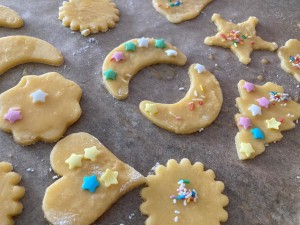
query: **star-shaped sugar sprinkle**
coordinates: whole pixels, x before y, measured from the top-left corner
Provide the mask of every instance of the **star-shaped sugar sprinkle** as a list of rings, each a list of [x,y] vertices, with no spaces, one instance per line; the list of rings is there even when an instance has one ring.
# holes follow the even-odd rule
[[[16,122],[17,121],[22,119],[21,110],[17,108],[10,108],[6,114],[4,115],[4,119],[9,121],[11,124]]]
[[[206,70],[205,66],[202,65],[197,63],[194,68],[196,71],[197,69],[197,71],[199,74],[205,71],[206,71]]]
[[[250,110],[253,116],[261,115],[261,107],[254,104],[253,104],[247,109]]]
[[[248,158],[250,157],[252,153],[255,153],[255,151],[250,143],[247,143],[241,142],[240,148],[239,152],[242,153]]]
[[[252,124],[250,118],[242,117],[240,117],[239,120],[239,125],[243,126],[245,130],[246,129],[247,129],[252,126]]]
[[[82,167],[82,163],[81,161],[83,157],[83,155],[78,155],[73,153],[66,161],[65,159],[65,163],[69,165],[69,169],[73,169],[78,167]]]
[[[114,52],[111,58],[113,60],[117,62],[122,61],[124,58],[124,54],[121,52]]]
[[[49,95],[40,89],[38,89],[38,90],[30,94],[30,96],[31,96],[34,103],[40,102],[45,103],[46,99],[46,97]]]
[[[253,128],[252,130],[251,128],[251,133],[252,133],[255,139],[260,139],[264,140],[265,139],[264,134],[259,128]]]
[[[95,161],[97,156],[101,153],[100,152],[96,147],[97,146],[94,146],[90,148],[85,148],[84,151],[85,152],[84,157],[86,159],[88,159],[92,161]]]
[[[244,85],[242,86],[245,90],[246,88],[246,90],[248,93],[254,91],[255,89],[255,85],[249,82],[245,81]]]
[[[149,41],[148,38],[145,38],[143,37],[137,40],[138,42],[139,47],[143,47],[148,48]]]
[[[83,179],[83,183],[82,188],[83,190],[87,190],[91,192],[92,193],[94,193],[96,189],[100,186],[100,184],[96,176],[97,175],[92,175],[90,176],[85,176]]]
[[[104,70],[103,74],[106,80],[110,80],[108,79],[112,80],[115,80],[117,75],[117,74],[114,70],[110,69],[109,69],[105,71]]]
[[[277,43],[264,41],[263,39],[256,35],[256,31],[255,27],[259,20],[255,17],[251,17],[246,21],[237,24],[227,21],[218,14],[214,14],[212,17],[212,21],[214,22],[217,27],[218,33],[214,36],[205,38],[204,43],[208,45],[214,45],[223,47],[228,48],[238,57],[240,62],[244,64],[248,64],[251,60],[250,56],[253,50],[266,50],[273,51],[278,48]]]
[[[156,39],[155,42],[155,47],[158,48],[162,49],[166,47],[166,43],[165,43],[164,39]]]
[[[151,114],[149,115],[153,115],[159,112],[158,111],[158,110],[155,104],[146,103],[145,107],[145,111],[149,113]]]
[[[261,106],[267,109],[269,108],[270,101],[266,98],[264,97],[257,99],[257,101],[259,104]]]
[[[108,187],[113,184],[118,184],[118,180],[117,179],[118,173],[117,171],[113,171],[109,169],[106,169],[106,172],[102,174],[101,178],[99,179],[104,182],[105,186]]]
[[[172,49],[168,49],[170,50],[166,50],[165,52],[167,55],[168,56],[177,56],[177,51]]]
[[[267,128],[272,129],[280,130],[279,129],[280,124],[281,126],[281,122],[277,121],[274,117],[268,120],[266,120]]]
[[[127,42],[124,44],[125,48],[126,51],[130,51],[134,52],[136,49],[136,44],[134,44],[134,43],[130,41],[131,42]]]

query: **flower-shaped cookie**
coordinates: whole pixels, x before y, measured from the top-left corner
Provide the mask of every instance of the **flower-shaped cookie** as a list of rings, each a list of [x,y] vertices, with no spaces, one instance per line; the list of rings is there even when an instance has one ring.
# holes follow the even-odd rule
[[[63,2],[63,6],[59,7],[59,18],[64,26],[69,26],[73,30],[80,30],[81,34],[85,36],[89,35],[91,33],[106,32],[109,28],[113,28],[119,20],[119,11],[114,3],[110,0],[69,0],[69,2]]]
[[[281,61],[281,65],[282,69],[288,73],[293,74],[296,79],[300,82],[300,41],[296,39],[289,39],[285,44],[285,46],[280,47],[278,50],[278,57],[279,57]]]
[[[12,172],[13,168],[11,164],[6,162],[0,162],[0,224],[7,225],[13,225],[14,221],[12,220],[12,216],[15,216],[21,213],[23,208],[22,204],[18,201],[24,196],[26,190],[22,187],[17,185],[21,179],[20,175],[14,172]]]
[[[66,79],[59,74],[53,72],[38,76],[32,75],[24,76],[18,84],[0,95],[0,128],[6,132],[13,133],[14,140],[21,145],[29,145],[41,140],[47,142],[53,142],[59,140],[68,127],[78,120],[81,115],[81,109],[79,103],[82,93],[81,88],[74,82]]]
[[[51,224],[56,225],[66,224],[71,225],[87,225],[92,223],[96,220],[115,202],[123,195],[133,189],[145,182],[145,178],[137,171],[117,158],[94,137],[86,133],[77,133],[68,136],[58,142],[51,153],[50,159],[53,170],[63,177],[47,188],[43,202],[43,209],[46,218]]]
[[[149,175],[147,178],[147,187],[142,190],[141,195],[145,202],[139,207],[142,213],[149,216],[145,224],[148,225],[176,224],[181,225],[216,225],[226,221],[227,221],[228,216],[227,212],[223,209],[229,202],[228,197],[222,194],[225,185],[219,181],[215,181],[215,173],[211,170],[204,171],[204,165],[198,162],[192,165],[188,159],[182,159],[180,163],[178,163],[172,159],[168,161],[168,162],[166,167],[161,165],[156,168],[155,175]]]

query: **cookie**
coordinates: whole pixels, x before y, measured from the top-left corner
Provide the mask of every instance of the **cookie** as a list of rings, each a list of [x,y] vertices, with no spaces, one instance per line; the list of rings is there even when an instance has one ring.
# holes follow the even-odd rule
[[[281,66],[284,71],[291,74],[300,82],[300,41],[296,39],[291,39],[286,42],[284,46],[280,47],[278,50],[278,57],[280,58],[281,62]]]
[[[145,38],[139,38],[130,40],[122,44],[110,52],[106,57],[103,64],[102,69],[103,80],[106,87],[110,94],[115,98],[119,100],[127,99],[128,95],[128,89],[129,83],[133,76],[145,67],[155,64],[160,63],[164,63],[180,65],[184,65],[186,62],[186,56],[179,50],[175,47],[161,39]]]
[[[21,213],[23,209],[23,206],[21,202],[19,202],[22,197],[23,197],[25,193],[25,189],[22,187],[18,185],[21,179],[20,175],[14,172],[12,172],[13,168],[11,164],[6,162],[0,162],[0,218],[0,223],[4,225],[13,225],[14,223],[12,217],[17,215]]]
[[[212,21],[214,22],[217,27],[218,33],[214,36],[205,38],[204,43],[208,45],[214,45],[230,49],[238,58],[241,63],[246,64],[250,64],[251,60],[250,56],[253,50],[262,50],[275,51],[278,47],[275,42],[268,42],[256,35],[256,31],[255,27],[259,20],[255,17],[249,17],[248,20],[241,23],[235,24],[224,19],[218,14],[214,14],[212,17]]]
[[[122,196],[145,182],[145,178],[137,171],[117,158],[94,137],[86,133],[76,133],[68,136],[58,142],[54,147],[50,155],[51,165],[54,171],[62,177],[47,188],[43,202],[43,210],[46,218],[51,224],[56,225],[64,224],[73,225],[87,225],[92,223],[96,220],[106,211]]]
[[[70,29],[75,31],[80,30],[82,35],[87,36],[91,33],[106,32],[109,28],[113,28],[119,20],[119,11],[114,3],[110,0],[71,0],[67,1],[64,1],[62,6],[59,9],[59,18],[64,26],[70,27]]]
[[[213,0],[152,0],[152,3],[154,7],[159,13],[167,18],[170,22],[174,23],[178,23],[195,18],[199,15],[206,5],[207,5]]]
[[[23,26],[23,22],[22,18],[18,15],[18,13],[11,9],[5,6],[1,5],[0,6],[0,27],[17,28],[19,28]]]
[[[238,84],[238,88],[240,95],[240,97],[236,99],[237,106],[241,114],[236,114],[235,118],[239,131],[235,138],[236,146],[238,157],[242,160],[254,158],[258,155],[263,153],[267,144],[279,141],[284,137],[280,132],[291,129],[295,127],[295,122],[300,116],[300,104],[292,101],[287,93],[284,93],[283,87],[270,82],[260,86],[241,80]]]
[[[32,62],[41,63],[50,65],[54,66],[58,66],[63,65],[64,59],[60,51],[54,47],[54,46],[43,40],[27,36],[9,36],[7,37],[0,38],[0,75],[12,68],[20,64]]]
[[[202,163],[196,162],[193,166],[188,159],[182,159],[180,163],[178,163],[172,159],[167,162],[167,167],[161,165],[156,168],[155,175],[149,175],[147,178],[147,187],[142,190],[141,195],[144,201],[140,207],[142,214],[149,216],[144,224],[149,225],[176,224],[181,225],[216,225],[227,221],[229,214],[223,209],[229,202],[228,197],[222,194],[225,185],[219,181],[215,181],[215,173],[211,170],[204,171],[204,167]]]
[[[8,133],[12,133],[15,141],[21,145],[28,145],[33,144],[38,141],[52,142],[56,141],[62,137],[68,127],[78,120],[81,115],[81,109],[79,103],[82,93],[81,88],[74,82],[66,79],[58,73],[53,72],[38,76],[32,75],[24,76],[16,86],[8,90],[0,95],[0,129]]]
[[[140,110],[145,117],[158,126],[175,133],[180,134],[187,134],[199,131],[208,126],[216,119],[221,109],[223,98],[220,86],[214,75],[209,72],[202,64],[194,64],[190,66],[189,73],[191,84],[190,88],[185,97],[178,102],[173,104],[168,104],[156,103],[149,101],[142,101],[139,106]]]

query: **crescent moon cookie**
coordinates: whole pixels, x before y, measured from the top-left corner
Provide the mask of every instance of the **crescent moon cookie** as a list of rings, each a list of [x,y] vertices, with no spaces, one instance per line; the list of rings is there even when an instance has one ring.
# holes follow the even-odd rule
[[[166,17],[170,22],[175,23],[179,23],[188,20],[192,19],[199,15],[205,6],[209,4],[212,0],[152,0],[153,5],[156,10],[162,15]]]
[[[106,57],[103,64],[102,68],[103,80],[105,85],[107,89],[113,97],[119,100],[127,99],[128,95],[128,89],[129,83],[133,76],[145,67],[155,64],[159,63],[163,63],[179,65],[184,65],[187,59],[185,55],[179,50],[175,47],[161,39],[145,38],[139,38],[130,40],[122,44],[110,52]]]
[[[67,128],[78,120],[81,115],[81,109],[79,103],[82,93],[81,88],[74,82],[66,79],[59,74],[53,72],[38,76],[32,75],[24,76],[16,86],[8,90],[0,95],[0,129],[9,133],[13,133],[14,140],[21,145],[29,145],[41,140],[47,142],[54,142],[61,138]]]
[[[188,134],[199,131],[208,126],[216,119],[221,109],[223,98],[220,86],[214,75],[207,71],[203,65],[199,64],[194,64],[190,66],[189,73],[191,84],[190,88],[185,97],[178,102],[173,104],[168,104],[156,103],[149,101],[142,101],[139,107],[141,112],[145,117],[158,126],[175,133],[180,134]]]
[[[106,32],[109,28],[113,28],[119,20],[119,11],[114,3],[110,0],[69,0],[68,2],[64,0],[63,4],[59,9],[59,20],[61,20],[63,25],[68,27],[72,30],[80,30],[82,35],[87,36],[91,33]]]
[[[155,175],[149,175],[147,178],[147,187],[141,191],[141,195],[144,200],[140,207],[141,213],[148,216],[145,225],[169,225],[173,224],[184,225],[218,225],[222,222],[226,222],[228,218],[228,214],[223,208],[228,205],[229,201],[228,197],[222,194],[225,185],[219,181],[215,181],[215,173],[211,170],[204,171],[204,167],[202,163],[196,162],[193,166],[188,159],[183,159],[178,163],[172,159],[167,162],[167,167],[161,165],[156,168]]]
[[[133,168],[121,161],[115,156],[94,137],[86,133],[76,133],[68,136],[58,142],[54,147],[50,156],[51,165],[54,171],[62,177],[46,189],[46,191],[43,202],[43,210],[46,218],[51,224],[56,225],[66,224],[71,225],[86,225],[91,224],[95,221],[117,201],[122,196],[131,190],[145,183],[145,178]]]
[[[239,108],[240,114],[236,114],[235,118],[239,131],[236,136],[235,139],[238,156],[241,160],[250,159],[264,152],[266,146],[270,143],[279,141],[284,137],[280,132],[291,129],[295,127],[295,122],[300,116],[300,104],[297,103],[291,100],[288,94],[284,93],[284,88],[273,83],[269,82],[261,86],[256,85],[242,80],[238,83],[238,89],[241,97],[236,99],[237,107]]]
[[[32,62],[41,63],[50,65],[55,66],[59,66],[63,64],[64,60],[61,52],[52,45],[43,40],[27,36],[9,36],[7,37],[0,38],[0,75],[1,75],[8,70],[20,64]]]
[[[278,49],[278,57],[279,57],[281,61],[281,65],[282,69],[288,73],[293,74],[296,79],[300,82],[300,41],[296,39],[289,39],[285,44],[285,46],[283,46]]]
[[[0,27],[17,28],[19,28],[23,26],[23,21],[21,17],[13,10],[9,8],[2,5],[0,5]]]
[[[14,223],[12,217],[17,215],[21,213],[23,209],[23,206],[21,202],[19,202],[22,197],[23,197],[25,193],[25,189],[22,187],[18,185],[21,179],[20,175],[14,172],[12,172],[13,168],[11,164],[6,162],[0,162],[0,214],[0,218],[1,224],[6,225],[13,225]]]
[[[256,36],[256,32],[255,28],[259,20],[255,17],[249,17],[249,19],[241,23],[235,24],[224,19],[218,14],[214,14],[212,17],[212,21],[214,22],[217,27],[218,33],[214,36],[205,38],[204,43],[208,45],[214,45],[230,49],[238,58],[241,63],[245,64],[249,64],[251,60],[250,56],[253,50],[262,50],[275,51],[278,47],[275,42],[268,42],[264,40],[258,36]]]

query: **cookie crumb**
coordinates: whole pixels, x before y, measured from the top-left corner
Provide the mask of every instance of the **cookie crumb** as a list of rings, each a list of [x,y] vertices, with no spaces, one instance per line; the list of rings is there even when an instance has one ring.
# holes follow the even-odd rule
[[[262,64],[266,65],[270,63],[271,62],[267,59],[263,58],[261,61]]]
[[[259,81],[264,81],[264,76],[262,75],[258,75],[257,78]]]
[[[214,59],[214,56],[210,53],[209,52],[208,57],[211,61],[212,60]]]
[[[81,31],[81,35],[86,36],[90,35],[91,31],[88,29],[83,30]]]

